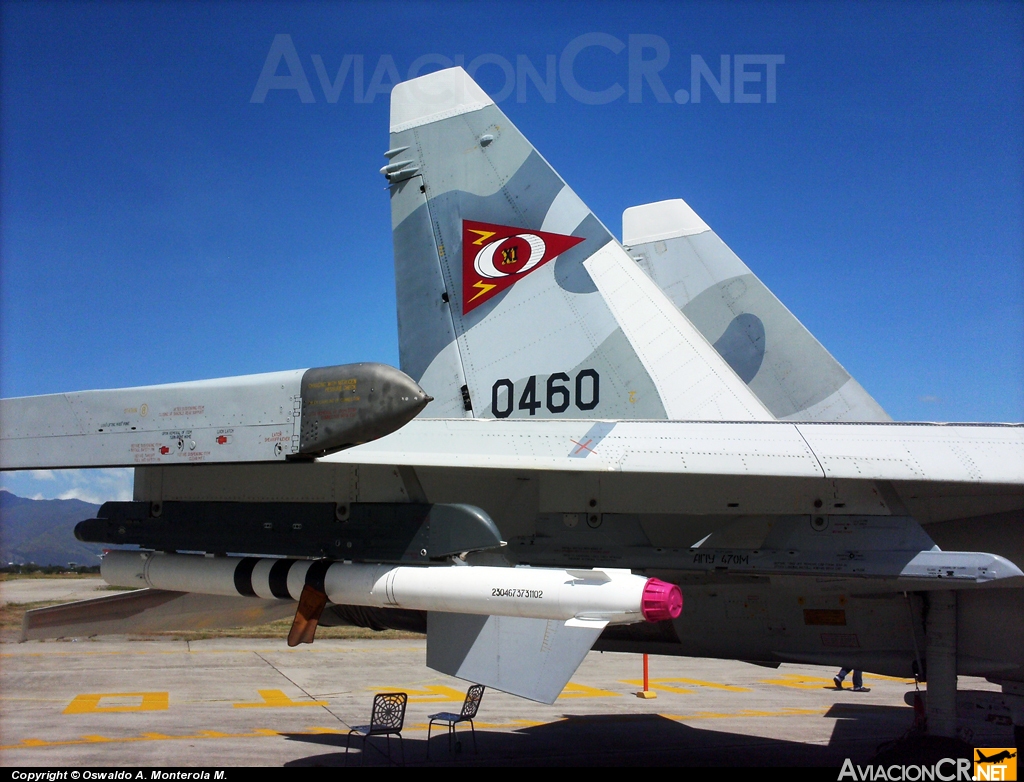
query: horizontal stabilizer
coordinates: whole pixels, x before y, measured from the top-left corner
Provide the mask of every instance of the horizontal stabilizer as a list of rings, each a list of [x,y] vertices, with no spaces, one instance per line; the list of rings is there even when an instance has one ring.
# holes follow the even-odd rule
[[[556,700],[601,633],[607,623],[602,621],[568,621],[429,612],[427,626],[427,665],[437,671],[535,701],[550,704]]]
[[[0,470],[282,461],[291,457],[315,457],[383,436],[400,428],[424,408],[430,399],[412,379],[393,367],[371,363],[354,364],[134,388],[88,391],[0,400]]]
[[[220,596],[149,589],[134,591],[32,610],[23,616],[22,640],[37,640],[67,637],[211,629],[257,625],[292,617],[296,608],[292,601]]]

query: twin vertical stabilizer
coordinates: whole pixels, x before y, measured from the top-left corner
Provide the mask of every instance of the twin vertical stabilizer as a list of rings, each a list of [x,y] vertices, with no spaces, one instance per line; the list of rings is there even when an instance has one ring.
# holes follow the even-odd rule
[[[435,400],[426,411],[431,417],[769,420],[771,415],[693,326],[638,267],[599,220],[462,68],[452,68],[397,85],[392,92],[390,162],[382,170],[391,186],[401,365]]]
[[[800,421],[891,421],[881,407],[709,227],[684,200],[676,199],[628,208],[623,214],[623,244],[640,266],[700,332],[776,418]]]

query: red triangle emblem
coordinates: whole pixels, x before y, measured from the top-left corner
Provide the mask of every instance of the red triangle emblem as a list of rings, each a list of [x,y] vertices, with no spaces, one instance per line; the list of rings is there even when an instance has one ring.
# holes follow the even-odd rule
[[[463,220],[463,314],[468,313],[491,298],[574,246],[582,242],[585,238],[499,225]]]

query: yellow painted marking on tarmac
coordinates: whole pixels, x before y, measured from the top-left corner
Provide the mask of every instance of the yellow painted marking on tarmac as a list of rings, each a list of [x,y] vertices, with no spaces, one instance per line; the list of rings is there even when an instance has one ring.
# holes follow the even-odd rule
[[[492,729],[493,730],[504,730],[526,728],[551,724],[562,721],[558,720],[546,722],[521,719],[515,719],[507,722],[499,723],[487,723],[474,720],[475,729],[480,730]],[[403,733],[428,730],[428,723],[418,723],[414,724],[406,724],[403,729]],[[437,731],[437,725],[435,722],[433,730]],[[336,731],[343,734],[346,731]]]
[[[693,690],[676,687],[675,683],[687,684],[734,692],[751,692],[750,688],[742,687],[680,677],[663,678],[648,679],[652,689],[660,689],[671,692],[686,693],[692,693]],[[621,680],[625,683],[636,686],[643,686],[642,680]]]
[[[666,682],[678,681],[673,679],[648,679],[649,689],[682,694],[691,694],[695,692],[693,689],[688,689],[674,686]],[[641,680],[619,680],[628,685],[643,687],[643,681]]]
[[[834,684],[833,680],[829,678],[812,676],[800,674],[784,674],[780,678],[764,680],[759,680],[763,683],[787,687],[802,689],[821,689],[825,688],[834,689]]]
[[[872,679],[894,681],[909,685],[914,684],[915,680],[911,678],[895,677],[868,673],[864,673],[863,677]]]
[[[535,727],[548,724],[552,724],[563,721],[562,719],[550,722],[522,719],[512,719],[509,723],[503,724],[489,724],[488,727],[494,727],[499,728],[507,726],[512,727]]]
[[[31,738],[23,739],[18,744],[8,745],[0,745],[0,751],[19,749],[65,746],[76,746],[99,743],[117,744],[164,741],[234,739],[275,737],[299,735],[314,735],[326,733],[342,734],[346,731],[331,728],[319,727],[305,730],[291,730],[283,731],[261,728],[241,733],[232,733],[210,730],[203,730],[196,733],[180,735],[172,735],[148,732],[137,735],[118,737],[109,737],[94,735],[81,736],[77,739],[54,741],[49,741]],[[477,729],[502,729],[534,727],[562,721],[556,720],[549,722],[516,719],[505,723],[476,723]],[[427,724],[407,726],[405,730],[427,730]],[[694,719],[691,715],[680,719]]]
[[[0,751],[31,747],[44,747],[67,746],[101,743],[127,743],[157,741],[164,741],[230,739],[272,737],[291,735],[306,735],[308,731],[291,730],[287,731],[280,731],[269,729],[257,729],[244,733],[230,733],[206,730],[194,734],[172,735],[149,732],[131,736],[119,737],[108,737],[96,735],[85,735],[73,740],[48,741],[37,739],[22,739],[18,744],[0,746]]]
[[[292,707],[311,707],[328,706],[327,701],[295,701],[288,697],[283,691],[276,689],[257,690],[263,701],[262,703],[233,703],[234,708],[269,708]]]
[[[133,693],[97,693],[77,695],[65,709],[63,714],[74,714],[106,712],[120,712],[168,710],[169,692],[135,692]],[[124,705],[124,704],[101,706],[100,701],[105,698],[110,699],[133,699],[137,698],[141,701],[136,705]]]
[[[410,703],[464,702],[466,693],[444,685],[426,685],[421,689],[414,689],[398,687],[392,688],[382,687],[366,688],[378,692],[404,692],[408,694]]]
[[[687,715],[667,714],[660,714],[659,716],[677,721],[686,721],[704,719],[718,719],[764,717],[775,717],[821,715],[825,714],[827,710],[817,709],[798,709],[789,708],[776,711],[752,710],[741,710],[737,712],[726,713],[714,712],[699,712]]]
[[[750,688],[728,685],[707,681],[676,677],[671,679],[655,680],[656,681],[672,681],[701,686],[716,689],[734,692],[751,692]]]
[[[562,692],[558,697],[559,699],[568,698],[586,698],[609,697],[620,697],[621,693],[601,689],[585,685],[569,682],[565,687]]]
[[[495,729],[499,730],[532,727],[536,727],[563,721],[561,719],[552,721],[541,721],[522,719],[515,719],[501,723],[473,722],[478,729]]]

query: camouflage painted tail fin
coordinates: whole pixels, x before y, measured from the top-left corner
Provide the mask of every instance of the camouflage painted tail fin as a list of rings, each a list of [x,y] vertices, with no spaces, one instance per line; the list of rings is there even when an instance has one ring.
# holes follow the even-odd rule
[[[698,420],[768,420],[771,416],[735,373],[628,255],[595,216],[462,68],[452,68],[397,85],[392,92],[390,148],[383,171],[390,184],[396,274],[401,366],[436,400],[424,412],[433,417],[486,417],[667,418]]]
[[[882,408],[682,199],[676,199],[632,207],[623,213],[623,243],[636,261],[713,346],[776,418],[806,421],[891,421]]]

